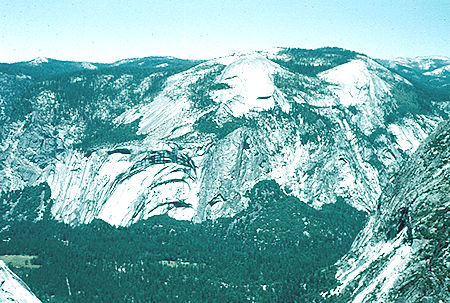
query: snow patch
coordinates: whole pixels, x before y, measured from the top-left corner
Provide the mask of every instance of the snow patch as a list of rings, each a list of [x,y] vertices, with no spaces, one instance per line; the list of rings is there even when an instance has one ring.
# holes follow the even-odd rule
[[[82,68],[91,70],[95,70],[99,68],[98,67],[91,63],[87,62],[82,62],[81,64]]]
[[[39,57],[37,58],[36,58],[28,62],[28,64],[33,66],[37,66],[43,63],[47,63],[49,62],[48,58],[43,57]]]
[[[157,68],[163,68],[169,66],[169,64],[167,63],[164,63],[160,64],[154,67]]]

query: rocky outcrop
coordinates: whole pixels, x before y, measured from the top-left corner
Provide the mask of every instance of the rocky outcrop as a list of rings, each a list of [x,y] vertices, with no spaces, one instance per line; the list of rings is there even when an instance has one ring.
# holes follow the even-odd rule
[[[380,197],[376,211],[365,228],[358,237],[348,255],[339,262],[340,270],[337,277],[343,284],[335,291],[354,302],[446,302],[450,299],[449,282],[449,251],[450,179],[450,123],[446,120],[438,128],[390,180]]]
[[[21,303],[40,303],[41,301],[36,297],[25,283],[6,266],[4,262],[0,259],[0,302]]]

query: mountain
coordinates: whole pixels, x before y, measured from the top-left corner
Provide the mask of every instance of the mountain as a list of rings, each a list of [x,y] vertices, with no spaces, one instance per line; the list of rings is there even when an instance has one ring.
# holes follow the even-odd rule
[[[163,69],[175,65],[179,66],[192,64],[192,62],[202,62],[186,60],[170,57],[152,57],[129,59],[121,60],[110,64],[104,63],[77,62],[57,60],[48,58],[39,57],[30,61],[13,63],[12,64],[0,63],[0,72],[4,74],[22,77],[27,77],[31,79],[40,81],[54,78],[63,75],[92,70],[104,69],[127,70],[127,69],[140,70],[150,73],[149,70],[161,68]]]
[[[341,199],[360,210],[373,211],[378,197],[389,176],[448,113],[441,105],[446,100],[424,97],[409,81],[362,54],[334,48],[325,48],[317,50],[279,49],[233,55],[201,63],[181,61],[172,58],[160,59],[125,60],[113,66],[64,74],[44,80],[29,79],[21,75],[3,74],[2,108],[5,113],[1,134],[2,142],[1,183],[4,190],[14,190],[45,183],[51,188],[52,212],[54,217],[67,223],[86,223],[98,218],[115,225],[127,225],[150,216],[165,213],[173,217],[197,222],[235,214],[248,207],[247,193],[259,180],[275,180],[284,191],[315,207]],[[158,62],[146,70],[139,67],[142,62]],[[37,68],[50,62],[32,65]]]
[[[450,58],[440,56],[442,57],[427,57],[405,58],[400,58],[392,60],[380,60],[380,62],[386,65],[391,69],[404,76],[405,76],[411,80],[418,82],[422,81],[432,87],[447,89],[450,83]]]
[[[391,70],[409,80],[419,90],[422,95],[428,96],[434,99],[447,100],[439,105],[447,111],[450,105],[448,101],[450,97],[449,89],[450,85],[450,58],[446,57],[417,57],[415,58],[400,58],[392,60],[377,60]]]
[[[2,260],[0,260],[0,302],[23,303],[37,303],[41,302],[31,291],[27,285],[16,275],[8,268]]]
[[[338,279],[343,283],[336,291],[346,294],[351,302],[446,302],[450,299],[448,267],[449,252],[450,176],[450,124],[447,120],[431,135],[392,178],[380,197],[376,212],[370,219],[367,225],[354,243],[351,250],[340,262],[341,267],[338,273]]]
[[[424,292],[431,300],[447,294],[442,286],[446,249],[444,237],[446,212],[445,165],[448,142],[440,137],[446,124],[419,147],[441,122],[449,120],[449,100],[444,77],[409,62],[407,71],[389,61],[374,60],[361,53],[335,48],[305,49],[279,48],[236,54],[207,61],[189,61],[164,56],[122,60],[112,64],[66,62],[43,58],[27,62],[0,65],[0,218],[0,255],[31,258],[35,267],[13,268],[43,301],[109,302],[188,301],[266,302],[383,301],[418,298],[428,282],[437,293]],[[444,66],[439,58],[420,59],[438,69]],[[421,269],[422,259],[433,260],[428,273]],[[436,196],[428,190],[430,185],[438,189]]]

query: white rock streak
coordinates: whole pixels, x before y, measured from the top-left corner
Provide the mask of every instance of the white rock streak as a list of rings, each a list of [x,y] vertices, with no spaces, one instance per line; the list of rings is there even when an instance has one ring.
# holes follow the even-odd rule
[[[25,283],[7,267],[5,263],[0,259],[0,302],[23,303],[40,303],[41,301],[36,297]]]

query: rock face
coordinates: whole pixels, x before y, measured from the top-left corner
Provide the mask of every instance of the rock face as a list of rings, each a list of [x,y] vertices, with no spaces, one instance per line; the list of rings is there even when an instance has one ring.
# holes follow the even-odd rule
[[[450,298],[449,283],[450,252],[449,247],[450,189],[450,124],[448,121],[442,123],[437,129],[391,179],[380,197],[376,211],[353,245],[352,249],[340,263],[340,270],[337,277],[343,284],[336,291],[348,297],[348,301],[359,302],[448,302]]]
[[[40,303],[41,301],[34,295],[26,284],[6,266],[4,262],[0,260],[0,302],[23,303]]]
[[[316,50],[280,49],[229,56],[197,64],[176,61],[172,58],[144,61],[145,70],[134,60],[87,71],[83,70],[45,78],[33,78],[38,67],[49,63],[34,64],[31,76],[3,71],[4,90],[1,96],[4,110],[10,112],[10,118],[2,122],[0,181],[2,190],[13,190],[48,182],[53,200],[52,213],[55,218],[71,224],[86,223],[97,217],[115,225],[127,225],[150,216],[166,213],[173,217],[197,222],[222,216],[232,216],[248,206],[247,192],[260,180],[273,179],[288,193],[315,207],[341,199],[359,209],[369,212],[375,211],[377,200],[390,175],[418,146],[440,121],[448,117],[441,99],[423,97],[409,81],[364,55],[335,48],[326,48]],[[24,93],[15,96],[7,87],[21,84]],[[12,110],[17,104],[23,111]]]

